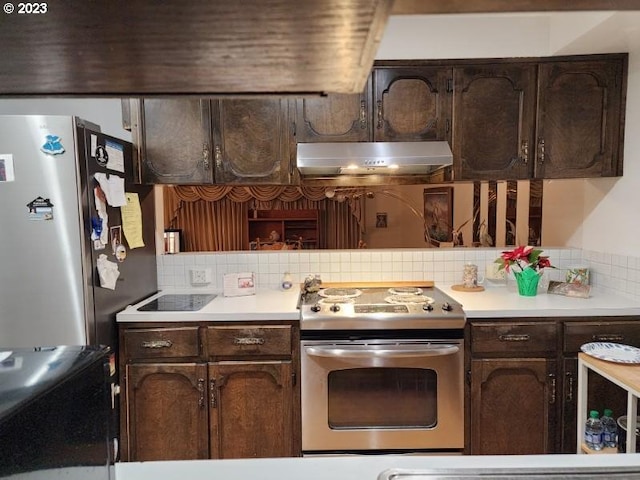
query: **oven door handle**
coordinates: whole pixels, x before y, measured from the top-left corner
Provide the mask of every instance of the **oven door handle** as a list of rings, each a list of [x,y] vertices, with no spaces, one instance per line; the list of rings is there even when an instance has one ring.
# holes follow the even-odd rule
[[[326,357],[346,359],[352,358],[356,359],[371,358],[385,358],[389,359],[396,358],[411,358],[428,357],[452,355],[460,351],[459,347],[455,345],[441,345],[437,346],[429,346],[417,347],[399,346],[395,348],[372,349],[364,346],[361,348],[350,348],[307,346],[305,349],[306,354],[310,356],[321,357]]]

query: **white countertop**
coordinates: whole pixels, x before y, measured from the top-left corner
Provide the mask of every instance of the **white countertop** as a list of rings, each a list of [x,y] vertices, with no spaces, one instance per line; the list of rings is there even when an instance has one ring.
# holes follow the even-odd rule
[[[172,290],[163,291],[118,313],[117,322],[165,322],[188,321],[241,321],[258,320],[262,321],[299,320],[300,314],[297,305],[300,289],[295,286],[289,290],[273,289],[257,289],[255,295],[236,297],[224,297],[221,292],[198,289],[184,291]],[[450,285],[436,285],[444,292],[462,305],[468,318],[566,317],[640,315],[640,301],[632,298],[592,289],[590,297],[586,299],[541,293],[533,297],[520,296],[515,289],[515,285],[504,285],[487,283],[483,292],[462,292],[452,290]],[[140,312],[135,309],[165,293],[214,293],[218,296],[198,312]]]
[[[524,469],[633,466],[640,468],[640,454],[605,454],[603,455],[552,455],[504,456],[366,456],[315,457],[271,459],[209,460],[146,462],[117,463],[115,470],[115,480],[176,480],[195,479],[202,480],[225,479],[260,480],[375,480],[381,472],[391,468],[416,469],[423,471],[438,469],[468,469],[476,473],[480,468],[513,468],[520,472]]]
[[[162,291],[137,304],[128,307],[117,315],[117,322],[164,322],[187,321],[211,321],[290,320],[299,320],[300,313],[297,307],[300,291],[298,287],[294,287],[288,290],[275,289],[257,289],[255,295],[232,297],[224,297],[220,291],[205,291],[201,289],[184,291],[171,290]],[[151,312],[136,310],[137,308],[166,293],[215,293],[217,297],[201,309],[197,311]]]
[[[608,316],[640,315],[640,300],[605,292],[592,288],[590,298],[579,298],[543,293],[530,297],[522,296],[517,293],[515,284],[505,285],[487,283],[483,292],[462,292],[452,290],[450,285],[437,285],[445,293],[461,304],[468,318],[532,317]]]

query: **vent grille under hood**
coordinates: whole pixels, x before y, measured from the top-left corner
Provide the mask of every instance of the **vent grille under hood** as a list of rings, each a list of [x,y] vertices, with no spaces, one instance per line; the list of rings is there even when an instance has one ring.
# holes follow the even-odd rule
[[[441,167],[452,165],[452,153],[447,141],[427,141],[421,142],[321,143],[298,143],[297,148],[297,167],[302,175],[317,176],[329,176],[359,174],[381,174],[404,175],[427,174]]]

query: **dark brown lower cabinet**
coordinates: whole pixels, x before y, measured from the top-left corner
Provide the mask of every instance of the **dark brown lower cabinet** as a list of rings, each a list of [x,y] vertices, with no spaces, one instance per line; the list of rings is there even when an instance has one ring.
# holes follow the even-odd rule
[[[131,364],[127,366],[127,397],[129,401],[127,412],[129,429],[128,430],[129,460],[142,461],[163,460],[208,459],[209,438],[208,425],[208,413],[202,400],[204,384],[207,371],[206,365],[193,363],[151,363],[149,364]]]
[[[472,405],[471,426],[471,454],[534,454],[551,453],[554,447],[555,429],[555,385],[556,361],[543,358],[499,358],[497,359],[479,359],[471,361],[471,401]]]
[[[292,362],[227,362],[223,364],[209,364],[210,400],[210,458],[260,458],[293,456],[293,420]]]
[[[640,347],[640,318],[629,316],[619,317],[581,317],[498,319],[474,319],[469,322],[467,330],[467,366],[469,378],[469,396],[467,417],[467,454],[524,454],[575,453],[577,422],[587,419],[577,419],[577,355],[582,345],[591,342],[615,342]],[[626,392],[597,374],[589,371],[587,410],[597,410],[601,414],[606,407],[612,409],[615,418],[626,413]]]
[[[238,324],[184,322],[163,326],[159,324],[131,324],[121,328],[120,372],[122,372],[121,427],[122,461],[130,461],[287,457],[300,455],[299,385],[295,381],[299,367],[299,335],[297,325],[269,323]]]

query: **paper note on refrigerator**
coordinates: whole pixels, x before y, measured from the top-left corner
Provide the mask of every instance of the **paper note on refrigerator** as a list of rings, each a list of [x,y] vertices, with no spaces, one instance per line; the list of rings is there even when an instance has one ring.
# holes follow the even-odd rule
[[[108,205],[114,207],[120,207],[126,204],[125,192],[124,187],[125,183],[124,178],[114,174],[108,175],[100,172],[94,174],[94,177],[98,182],[105,194]]]
[[[138,193],[125,192],[126,204],[121,207],[121,212],[122,226],[125,237],[130,249],[141,247],[144,247],[141,210]]]

